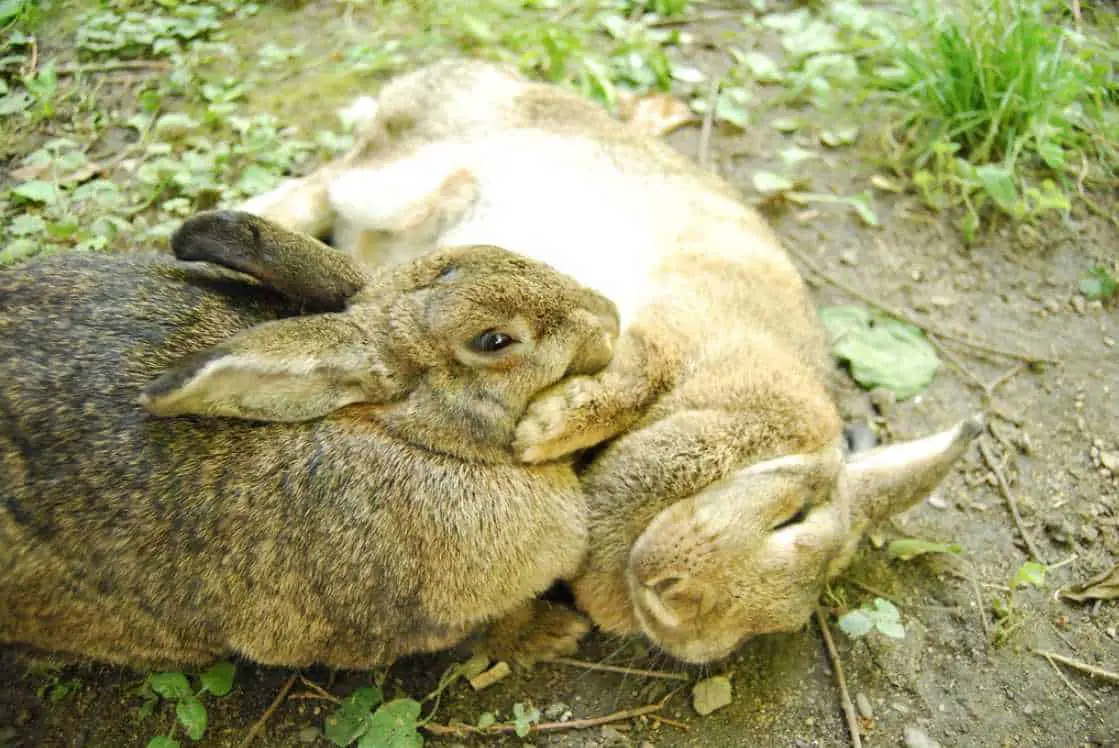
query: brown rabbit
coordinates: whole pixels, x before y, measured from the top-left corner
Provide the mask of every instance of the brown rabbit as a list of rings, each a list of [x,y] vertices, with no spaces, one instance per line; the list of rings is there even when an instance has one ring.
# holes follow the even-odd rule
[[[0,641],[142,667],[203,663],[231,653],[272,665],[368,668],[410,653],[444,648],[507,614],[522,623],[538,611],[537,630],[514,631],[499,621],[504,656],[527,657],[536,637],[563,651],[583,632],[568,615],[553,616],[533,599],[558,577],[574,574],[586,550],[585,501],[569,462],[524,467],[508,450],[515,425],[533,395],[567,375],[595,373],[609,361],[618,325],[612,303],[540,263],[488,246],[447,249],[390,269],[368,274],[343,253],[244,213],[217,212],[191,218],[172,237],[178,260],[155,254],[51,256],[0,272]]]
[[[803,626],[828,576],[843,567],[866,526],[921,500],[945,477],[978,431],[978,420],[968,420],[937,436],[848,458],[841,449],[843,424],[825,381],[831,364],[825,335],[800,276],[773,233],[729,185],[658,140],[626,127],[588,100],[557,86],[528,82],[513,72],[487,63],[454,60],[435,64],[388,82],[354,150],[342,160],[250,201],[244,209],[308,230],[333,230],[338,246],[368,262],[411,257],[428,245],[492,242],[548,263],[616,301],[623,329],[611,364],[596,375],[569,378],[536,400],[518,427],[516,448],[528,463],[545,461],[611,440],[580,474],[590,507],[590,556],[574,581],[577,602],[600,627],[615,633],[642,633],[671,654],[694,663],[721,658],[748,636]]]

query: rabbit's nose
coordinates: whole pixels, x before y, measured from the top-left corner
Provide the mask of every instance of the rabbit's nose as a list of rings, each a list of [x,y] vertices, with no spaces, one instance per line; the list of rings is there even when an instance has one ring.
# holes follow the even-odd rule
[[[701,617],[709,612],[714,607],[715,599],[709,586],[692,577],[675,575],[655,577],[641,582],[639,594],[646,609],[661,625],[673,628]]]
[[[590,329],[586,338],[574,355],[567,370],[566,375],[589,375],[594,374],[608,365],[612,358],[614,350],[615,333],[597,328]]]

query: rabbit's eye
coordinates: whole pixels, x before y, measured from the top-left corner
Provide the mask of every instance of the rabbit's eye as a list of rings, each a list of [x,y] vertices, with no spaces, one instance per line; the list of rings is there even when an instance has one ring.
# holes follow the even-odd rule
[[[507,334],[496,330],[489,330],[482,333],[471,340],[468,345],[471,350],[480,353],[492,353],[497,352],[516,342],[514,338]]]
[[[808,513],[808,506],[806,505],[800,508],[796,513],[771,528],[771,531],[777,531],[802,522],[804,521]]]

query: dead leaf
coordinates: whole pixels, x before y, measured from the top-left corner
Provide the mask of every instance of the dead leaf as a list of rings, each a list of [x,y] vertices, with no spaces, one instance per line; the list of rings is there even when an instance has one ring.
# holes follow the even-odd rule
[[[1119,599],[1119,564],[1118,564],[1083,583],[1071,585],[1060,590],[1059,595],[1063,598],[1079,602],[1091,600],[1106,600]]]
[[[661,137],[686,124],[699,121],[686,103],[668,94],[662,93],[654,93],[642,96],[629,95],[619,96],[618,107],[620,119],[641,134],[653,137]]]
[[[69,173],[50,176],[60,184],[66,184],[83,182],[101,171],[101,167],[97,164],[91,163],[85,163]],[[10,174],[13,178],[22,181],[28,181],[40,178],[51,169],[51,164],[47,162],[30,164],[13,170]]]

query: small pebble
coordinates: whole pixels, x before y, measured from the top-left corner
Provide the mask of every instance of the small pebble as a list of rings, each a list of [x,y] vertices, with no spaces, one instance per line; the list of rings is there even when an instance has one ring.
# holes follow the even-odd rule
[[[1084,314],[1086,310],[1087,306],[1085,298],[1079,295],[1073,295],[1071,301],[1072,307],[1078,314]]]
[[[569,707],[565,703],[557,702],[544,707],[542,711],[544,718],[549,721],[555,721],[560,720],[564,713],[568,711]]]
[[[859,692],[855,697],[856,706],[859,713],[864,719],[873,719],[873,709],[870,701],[863,693]]]
[[[1119,452],[1107,452],[1101,451],[1099,458],[1101,465],[1114,475],[1119,475]]]
[[[321,730],[314,726],[303,727],[297,734],[296,739],[303,744],[309,744],[317,742],[322,736]]]
[[[853,266],[858,264],[858,255],[856,251],[851,249],[841,252],[839,258],[842,263],[848,265]]]
[[[937,509],[949,509],[952,505],[948,500],[944,498],[941,492],[937,491],[928,497],[926,501],[931,506]]]
[[[732,688],[729,679],[724,676],[715,676],[697,682],[692,693],[692,699],[693,707],[699,715],[705,716],[730,704],[732,700]]]
[[[904,729],[903,737],[906,748],[940,748],[939,744],[920,728],[909,726]]]

